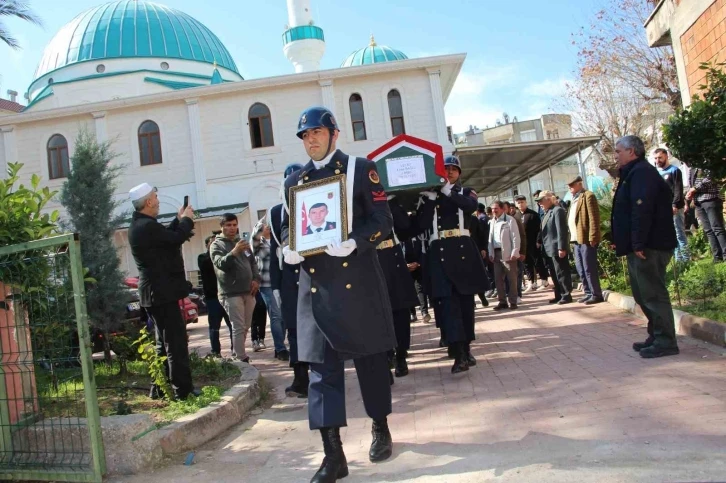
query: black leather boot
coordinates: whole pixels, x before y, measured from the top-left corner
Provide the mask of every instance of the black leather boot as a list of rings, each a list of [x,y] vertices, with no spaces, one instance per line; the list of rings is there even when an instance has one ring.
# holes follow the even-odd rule
[[[286,388],[285,391],[286,396],[290,397],[307,398],[308,394],[309,379],[308,374],[308,368],[306,363],[299,362],[294,364],[293,368],[294,372],[294,379],[291,385]]]
[[[455,374],[467,371],[469,370],[469,366],[468,361],[466,355],[465,347],[464,343],[455,343],[450,345],[454,354],[454,363],[451,369],[452,374]]]
[[[338,480],[348,476],[349,472],[346,458],[343,449],[338,426],[331,428],[324,428],[320,429],[323,441],[325,456],[323,461],[319,469],[312,479],[310,483],[333,483]]]
[[[369,458],[371,462],[379,462],[388,459],[392,454],[392,438],[388,426],[386,418],[379,420],[374,420],[372,427],[372,436],[373,438],[369,453]]]
[[[403,377],[408,375],[409,371],[407,363],[407,350],[397,350],[396,355],[395,373],[395,377]]]
[[[470,367],[472,366],[476,366],[477,361],[471,353],[470,346],[470,342],[466,342],[468,343],[465,343],[465,355],[467,362]]]

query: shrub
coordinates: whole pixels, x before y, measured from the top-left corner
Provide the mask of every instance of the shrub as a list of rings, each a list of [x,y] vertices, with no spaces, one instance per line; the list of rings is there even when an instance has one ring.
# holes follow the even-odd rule
[[[709,260],[702,260],[693,263],[680,275],[677,281],[675,280],[670,283],[670,290],[673,294],[678,288],[682,297],[689,301],[698,302],[702,308],[705,308],[710,302],[721,294],[726,290],[726,265],[713,263]]]

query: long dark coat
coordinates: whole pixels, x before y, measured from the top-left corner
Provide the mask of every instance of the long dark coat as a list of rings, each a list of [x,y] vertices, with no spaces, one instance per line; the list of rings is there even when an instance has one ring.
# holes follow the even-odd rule
[[[452,295],[452,286],[461,295],[472,295],[485,292],[489,285],[480,251],[471,235],[434,240],[430,242],[424,266],[425,286],[429,295],[435,298],[448,297]],[[472,216],[478,205],[476,194],[472,189],[455,186],[449,197],[439,192],[436,200],[425,199],[423,206],[417,212],[418,223],[421,229],[432,230],[436,211],[438,232],[462,228],[476,231],[477,227],[471,226],[478,221]],[[459,208],[463,211],[464,227],[459,226]]]
[[[141,307],[157,306],[180,300],[187,296],[189,292],[181,250],[181,246],[191,237],[194,223],[191,219],[184,217],[180,220],[176,218],[166,227],[150,216],[134,211],[128,233],[130,247],[139,272],[139,283],[138,288]]]
[[[378,250],[378,258],[384,274],[391,304],[393,310],[409,309],[418,306],[419,302],[411,272],[407,269],[407,263],[400,242],[392,247]],[[385,240],[395,240],[394,232],[400,241],[410,238],[412,230],[411,221],[407,213],[395,200],[388,201],[394,223],[394,231]]]
[[[322,362],[325,340],[346,359],[385,352],[396,347],[391,306],[376,248],[391,232],[393,223],[384,188],[379,182],[375,164],[364,158],[357,158],[354,183],[352,232],[348,236],[356,241],[357,249],[347,257],[335,257],[324,254],[308,256],[300,266],[300,271],[297,319],[299,356],[301,361]],[[311,161],[301,170],[289,176],[284,184],[289,207],[289,187],[296,186],[301,179],[303,184],[331,177],[347,171],[348,157],[338,149],[326,166],[317,170]],[[289,238],[289,217],[285,216],[282,228],[282,243],[287,245]],[[325,337],[321,342],[320,332]]]

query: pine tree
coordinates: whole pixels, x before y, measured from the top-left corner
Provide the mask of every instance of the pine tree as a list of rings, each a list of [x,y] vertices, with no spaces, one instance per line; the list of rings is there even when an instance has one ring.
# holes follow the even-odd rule
[[[77,137],[75,151],[71,159],[71,171],[61,191],[61,202],[67,211],[68,217],[63,223],[63,227],[80,234],[82,262],[88,271],[87,277],[93,280],[86,284],[87,304],[90,325],[102,331],[106,362],[111,363],[110,342],[109,334],[122,324],[126,298],[121,296],[125,289],[117,252],[112,242],[115,230],[119,227],[123,217],[113,213],[119,204],[114,198],[117,178],[122,167],[112,165],[111,162],[117,155],[111,151],[110,142],[99,144],[93,135],[84,130]]]

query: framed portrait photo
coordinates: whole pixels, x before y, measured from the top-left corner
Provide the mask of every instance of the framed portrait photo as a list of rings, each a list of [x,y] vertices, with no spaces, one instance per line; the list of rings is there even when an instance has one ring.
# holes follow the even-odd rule
[[[290,225],[290,249],[297,252],[303,256],[308,256],[323,253],[328,245],[333,242],[342,242],[347,240],[348,236],[347,203],[345,177],[343,174],[291,187],[289,195]]]

